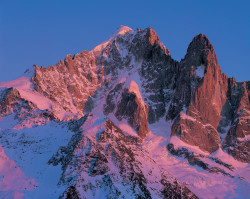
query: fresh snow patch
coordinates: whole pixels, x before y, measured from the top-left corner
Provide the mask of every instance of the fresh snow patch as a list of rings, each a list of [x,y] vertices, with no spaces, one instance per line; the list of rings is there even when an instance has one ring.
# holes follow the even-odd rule
[[[212,157],[216,157],[226,163],[233,166],[233,167],[240,168],[244,168],[248,167],[249,164],[247,163],[245,163],[238,161],[232,157],[232,156],[225,152],[220,148],[218,150],[211,154]],[[250,182],[250,174],[248,171],[249,177],[249,184]]]
[[[127,47],[122,44],[118,43],[117,42],[117,47],[122,58],[124,58],[128,55],[128,51]]]
[[[119,82],[120,83],[124,83],[126,80],[126,78],[124,77],[122,77]]]
[[[96,142],[98,142],[100,135],[100,133],[104,131],[106,128],[106,123],[107,119],[105,118],[101,118],[93,116],[89,116],[82,126],[81,127],[82,132],[83,130],[83,135],[89,136],[96,137]]]
[[[194,72],[195,75],[201,78],[205,77],[204,76],[205,66],[203,65],[199,66],[198,66]]]
[[[88,116],[88,118],[87,119],[81,127],[82,132],[83,131],[87,131],[89,129],[94,128],[92,127],[97,126],[101,124],[107,120],[108,119],[98,117],[96,116]]]
[[[30,78],[28,77],[23,76],[17,79],[5,82],[0,82],[0,87],[6,87],[8,88],[13,87],[18,89],[27,90],[25,89],[30,89],[30,88],[32,84],[30,81]]]
[[[241,138],[237,138],[237,140],[246,142],[250,140],[250,135],[245,135],[245,137]]]
[[[185,115],[187,112],[187,108],[184,106],[182,110]]]
[[[140,93],[139,88],[137,84],[133,79],[130,84],[130,86],[129,91],[135,94],[136,94],[137,98],[140,100],[142,100],[141,94]]]
[[[181,112],[180,115],[181,119],[191,120],[192,121],[196,121],[196,119],[192,117],[187,115],[183,112]]]
[[[174,146],[176,150],[177,148],[182,147],[188,149],[190,151],[196,152],[198,154],[209,155],[209,153],[205,152],[204,152],[201,150],[200,149],[198,146],[193,146],[186,143],[181,140],[176,136],[171,136],[170,140],[170,144],[171,142]]]
[[[97,46],[90,51],[90,53],[91,53],[95,56],[99,56],[103,50],[104,49],[106,48],[109,43],[110,45],[110,41],[106,41],[102,43]]]
[[[129,125],[124,123],[120,123],[118,126],[125,134],[127,136],[133,136],[137,137],[138,136],[134,129],[130,128],[132,127],[130,126]]]

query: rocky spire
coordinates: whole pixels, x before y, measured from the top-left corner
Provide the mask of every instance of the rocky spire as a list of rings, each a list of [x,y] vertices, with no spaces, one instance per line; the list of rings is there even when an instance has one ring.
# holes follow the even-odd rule
[[[174,102],[180,106],[170,106],[170,110],[180,110],[180,115],[173,126],[172,131],[173,134],[179,134],[182,140],[192,145],[198,146],[205,151],[212,152],[218,149],[220,142],[220,137],[217,131],[218,126],[221,119],[221,112],[227,98],[226,96],[227,90],[227,76],[221,72],[213,46],[205,35],[201,34],[195,36],[188,48],[186,56],[180,63],[180,73],[177,89],[174,99]],[[193,120],[186,119],[186,115],[191,118],[193,118]],[[186,113],[182,111],[185,106]]]
[[[202,34],[198,34],[200,35],[196,35],[192,41],[189,45],[187,52],[184,59],[188,63],[188,67],[195,66],[203,65],[207,66],[208,62],[213,62],[214,65],[218,65],[217,57],[216,56],[213,46],[210,42],[206,35]]]
[[[160,46],[161,50],[162,48],[165,53],[166,54],[170,56],[170,51],[169,49],[165,49],[167,48],[161,43],[157,34],[153,28],[151,27],[149,27],[145,29],[144,32],[146,32],[145,37],[148,41],[148,43],[152,46]]]
[[[188,52],[207,49],[212,49],[213,47],[213,46],[210,42],[206,35],[202,34],[199,34],[194,37],[192,41],[189,45],[187,52]]]

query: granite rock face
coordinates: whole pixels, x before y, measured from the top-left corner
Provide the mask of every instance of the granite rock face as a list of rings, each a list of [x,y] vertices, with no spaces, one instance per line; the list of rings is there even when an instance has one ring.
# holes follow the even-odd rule
[[[79,54],[75,54],[72,58],[72,55],[67,55],[64,61],[60,60],[55,66],[50,66],[47,68],[39,67],[35,66],[35,73],[32,79],[35,87],[35,90],[41,93],[64,108],[66,111],[73,112],[77,112],[81,117],[83,114],[84,104],[87,100],[89,96],[93,96],[97,88],[102,84],[103,76],[103,69],[96,67],[94,59],[90,55],[87,51],[84,51]]]
[[[230,109],[231,117],[231,125],[227,135],[223,143],[223,147],[228,153],[232,155],[237,159],[246,162],[250,162],[250,140],[249,142],[250,126],[249,118],[250,114],[249,93],[249,87],[247,86],[248,82],[241,83],[237,83],[234,79],[229,79],[228,99],[231,105],[231,111]]]
[[[144,103],[140,101],[135,93],[131,92],[127,89],[125,89],[122,94],[121,99],[121,100],[117,106],[117,110],[115,114],[115,115],[120,121],[124,118],[127,118],[128,123],[138,132],[138,136],[142,139],[144,139],[149,131],[147,123],[148,110],[148,106]]]
[[[18,90],[14,88],[6,88],[1,92],[0,105],[0,116],[3,117],[9,115],[13,112],[13,109],[17,106],[15,105],[19,105],[20,98],[21,98],[20,94]]]
[[[2,118],[8,116],[14,115],[14,119],[17,120],[16,125],[12,128],[17,129],[21,129],[24,127],[31,127],[35,125],[43,125],[47,123],[48,121],[56,119],[56,116],[51,112],[47,110],[39,110],[39,109],[35,104],[30,101],[23,98],[18,90],[18,89],[12,87],[10,88],[5,88],[0,94],[0,118]]]
[[[247,136],[249,125],[248,121],[238,123],[235,119],[242,115],[239,108],[245,106],[243,118],[247,118],[249,103],[249,92],[245,83],[235,83],[243,86],[245,91],[232,93],[235,86],[220,69],[213,46],[205,35],[201,34],[194,37],[187,50],[185,57],[179,62],[172,59],[169,51],[160,41],[155,31],[150,27],[144,30],[138,29],[134,31],[127,27],[123,27],[107,41],[98,46],[88,53],[84,51],[74,56],[67,55],[64,61],[60,61],[57,65],[48,68],[36,67],[35,74],[33,78],[35,89],[61,105],[65,110],[75,112],[83,117],[83,110],[90,112],[105,99],[101,110],[106,117],[112,114],[120,121],[124,119],[136,130],[142,140],[148,133],[148,125],[156,122],[163,117],[173,121],[172,135],[177,136],[183,141],[210,153],[216,151],[222,143],[227,143],[231,146],[233,141],[228,134],[226,141],[222,138],[227,133],[237,132],[237,135],[242,133]],[[138,100],[138,95],[129,91],[130,83],[135,80],[142,100]],[[244,100],[240,103],[242,92],[244,93]],[[248,138],[245,143],[243,148],[248,147]],[[232,129],[228,131],[230,124]]]
[[[249,133],[249,123],[247,119],[249,115],[249,93],[247,89],[247,83],[238,83],[233,79],[228,78],[221,71],[213,48],[206,36],[200,34],[193,39],[188,48],[186,56],[180,63],[180,77],[178,83],[177,89],[168,113],[167,119],[175,119],[172,129],[172,135],[178,135],[180,139],[189,144],[196,146],[205,151],[212,152],[216,151],[222,143],[225,143],[223,148],[229,147],[227,149],[229,153],[239,160],[249,162],[249,140],[246,138]],[[230,129],[225,140],[220,139],[226,132],[228,128]],[[241,141],[237,140],[238,135],[245,139]],[[231,146],[232,150],[229,149]]]
[[[177,116],[174,126],[179,126],[179,128],[173,128],[172,134],[180,136],[181,140],[193,145],[198,146],[203,150],[210,152],[212,152],[218,149],[220,142],[220,137],[217,131],[220,119],[220,115],[222,108],[226,101],[227,83],[227,78],[221,71],[213,48],[206,36],[200,34],[193,39],[188,48],[186,56],[180,63],[180,76],[177,88],[173,102],[175,103],[170,106],[169,113],[170,113],[169,118],[173,119]],[[176,132],[177,129],[180,132]]]

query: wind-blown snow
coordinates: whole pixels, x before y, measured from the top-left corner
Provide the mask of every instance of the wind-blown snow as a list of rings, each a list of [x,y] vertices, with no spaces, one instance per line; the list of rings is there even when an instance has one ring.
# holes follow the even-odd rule
[[[107,40],[109,41],[105,41],[93,48],[93,49],[89,52],[95,56],[99,56],[104,49],[118,36],[120,35],[124,35],[129,32],[133,32],[133,29],[129,28],[130,27],[124,26],[123,25]]]
[[[209,153],[204,152],[197,146],[192,146],[186,143],[181,140],[176,136],[171,136],[170,141],[170,143],[174,144],[174,146],[177,150],[180,146],[181,147],[185,148],[191,151],[192,152],[196,152],[198,154],[209,155]]]
[[[9,88],[13,87],[17,89],[19,92],[22,98],[23,98],[34,103],[40,110],[50,109],[53,103],[47,98],[37,92],[32,89],[32,84],[29,77],[26,77],[25,76],[18,78],[18,79],[6,82],[2,82],[0,83],[0,87],[4,87]]]
[[[122,25],[117,29],[116,33],[111,37],[119,36],[117,35],[123,35],[130,31],[133,31],[133,29],[131,29],[131,28],[127,26]]]
[[[5,88],[12,88],[10,87],[16,88],[19,92],[22,98],[31,102],[37,106],[39,110],[45,110],[47,109],[53,111],[56,116],[61,120],[69,120],[69,119],[77,117],[76,111],[68,112],[63,109],[53,102],[48,98],[39,93],[33,89],[33,85],[31,81],[29,76],[23,76],[19,78],[18,79],[6,82],[0,82],[0,89],[2,90]],[[31,71],[27,71],[28,75],[30,75]]]
[[[119,123],[119,128],[124,132],[126,136],[133,136],[137,137],[138,136],[134,129],[132,129],[132,127],[127,124],[123,123],[121,123],[120,125]]]

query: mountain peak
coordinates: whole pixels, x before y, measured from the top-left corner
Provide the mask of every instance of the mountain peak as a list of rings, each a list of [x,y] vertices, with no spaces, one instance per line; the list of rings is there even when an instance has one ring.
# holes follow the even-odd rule
[[[154,45],[154,43],[160,43],[159,40],[159,38],[157,34],[153,28],[151,27],[149,27],[145,29],[147,36],[148,34],[149,41],[151,45]]]
[[[218,65],[217,59],[213,46],[210,42],[206,35],[202,34],[199,34],[195,36],[189,45],[185,57],[186,62],[188,62],[190,66],[193,65],[198,66],[203,64],[207,65],[207,61],[210,60],[210,63],[213,59],[215,65]],[[209,59],[208,57],[209,55]]]
[[[97,46],[91,52],[83,51],[73,56],[69,55],[55,65],[46,68],[34,66],[18,79],[0,83],[0,162],[5,164],[3,153],[1,158],[1,145],[13,160],[24,172],[22,179],[32,178],[36,183],[32,192],[19,186],[20,179],[14,178],[17,188],[9,184],[9,173],[14,173],[9,165],[0,170],[0,198],[14,198],[10,194],[18,192],[25,198],[29,197],[38,198],[41,194],[46,198],[193,198],[201,197],[222,198],[231,195],[243,199],[248,192],[247,175],[250,161],[249,119],[250,115],[249,96],[250,84],[237,82],[226,77],[221,71],[212,45],[204,34],[196,35],[188,47],[187,55],[179,62],[171,58],[170,53],[160,41],[155,31],[151,27],[133,30],[126,26],[121,26],[108,40]],[[187,187],[168,174],[168,172],[183,180],[196,193],[192,193]]]
[[[114,35],[116,36],[121,35],[123,35],[130,31],[133,31],[133,29],[131,29],[131,28],[127,26],[121,25],[117,30]]]
[[[206,46],[210,46],[211,45],[209,40],[207,36],[205,34],[199,33],[201,34],[196,35],[193,40],[195,42],[201,43],[202,44]]]
[[[201,34],[196,35],[193,39],[191,43],[190,42],[188,49],[188,53],[189,51],[198,50],[209,49],[213,49],[213,47],[206,35],[199,33]]]
[[[103,49],[105,49],[108,44],[113,41],[116,37],[120,35],[124,35],[129,32],[133,32],[133,29],[132,29],[127,26],[121,25],[111,37],[107,40],[98,45],[91,50],[90,53],[92,53],[96,56],[99,56],[101,53]]]

